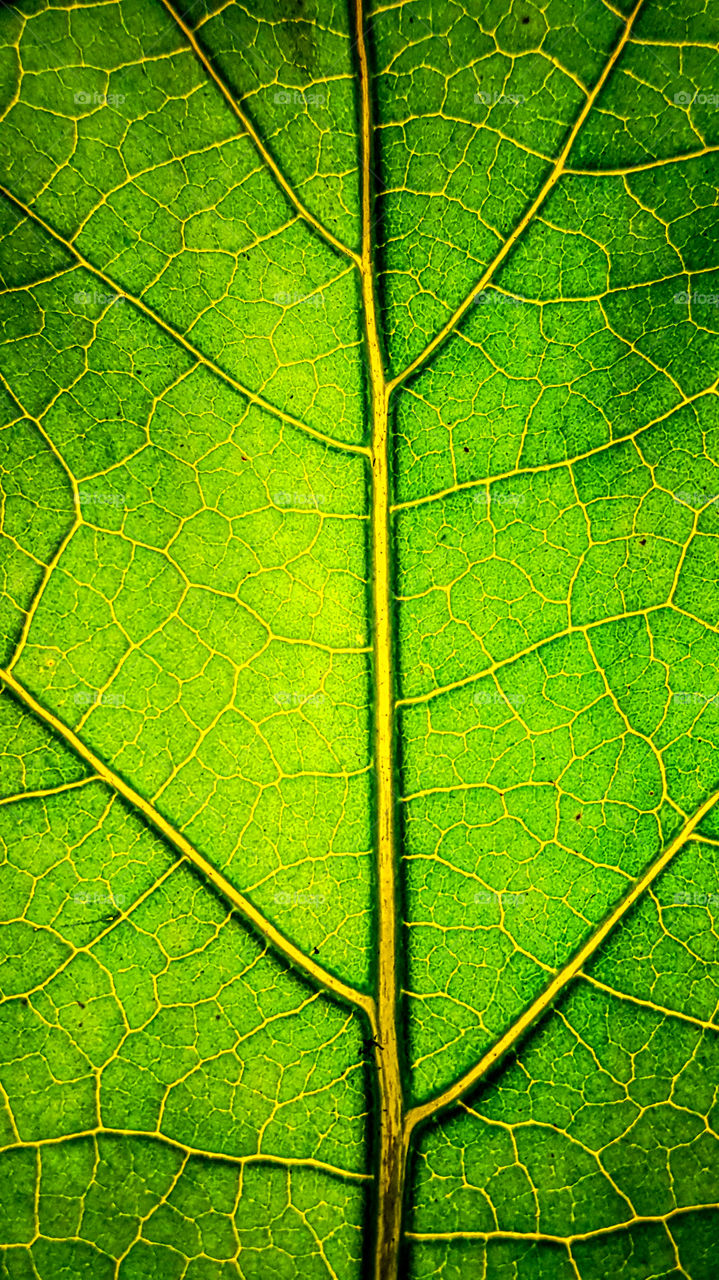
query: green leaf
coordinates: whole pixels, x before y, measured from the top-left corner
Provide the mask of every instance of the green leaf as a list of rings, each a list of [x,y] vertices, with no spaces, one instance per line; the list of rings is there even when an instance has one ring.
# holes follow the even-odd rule
[[[713,1278],[719,1233],[719,868],[719,517],[719,10],[715,4],[524,2],[382,6],[130,0],[55,6],[24,0],[3,6],[0,147],[0,648],[0,1280],[423,1280],[675,1280]]]

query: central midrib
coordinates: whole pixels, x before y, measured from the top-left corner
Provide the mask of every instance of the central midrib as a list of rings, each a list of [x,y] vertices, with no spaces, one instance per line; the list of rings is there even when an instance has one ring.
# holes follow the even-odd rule
[[[438,1097],[405,1112],[398,1040],[398,1007],[397,934],[400,917],[397,908],[398,859],[396,846],[398,789],[396,784],[395,751],[394,640],[393,636],[389,427],[389,398],[451,334],[475,295],[485,287],[557,182],[578,133],[625,46],[642,0],[625,20],[624,31],[582,109],[549,176],[516,229],[489,264],[471,294],[419,356],[390,381],[386,376],[379,322],[372,236],[373,218],[371,177],[373,140],[371,84],[364,25],[363,0],[354,0],[355,40],[359,93],[361,201],[361,251],[359,264],[362,292],[365,347],[371,411],[371,597],[374,670],[374,747],[377,925],[375,1053],[379,1102],[375,1148],[374,1193],[375,1221],[374,1280],[395,1280],[398,1276],[406,1163],[412,1132],[430,1116],[453,1102],[483,1075],[525,1031],[592,953],[591,943],[580,950],[578,964],[567,966],[487,1055]],[[625,901],[603,924],[598,933],[605,936],[628,907]],[[634,902],[653,876],[647,871],[630,896]],[[678,836],[660,862],[663,867],[684,840]]]
[[[377,1131],[375,1142],[374,1205],[375,1209],[374,1280],[394,1280],[397,1274],[402,1218],[403,1187],[406,1158],[403,1103],[398,1040],[396,809],[398,802],[395,767],[395,723],[393,637],[388,416],[388,390],[381,345],[372,237],[372,121],[370,77],[364,27],[363,0],[355,0],[355,45],[359,87],[361,202],[361,242],[360,269],[371,422],[371,593],[374,691],[373,756],[375,787],[375,831],[377,907],[376,1002]]]

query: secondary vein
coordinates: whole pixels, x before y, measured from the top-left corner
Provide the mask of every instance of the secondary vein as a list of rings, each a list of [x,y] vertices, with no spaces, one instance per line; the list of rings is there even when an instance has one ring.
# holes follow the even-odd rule
[[[80,253],[78,249],[7,188],[0,184],[0,192],[26,216],[38,225],[70,254],[78,264],[109,287],[113,292],[127,300],[187,351],[197,363],[207,368],[245,398],[273,417],[292,427],[321,441],[332,448],[369,457],[371,452],[368,447],[343,442],[320,431],[280,409],[241,383],[192,344],[188,338],[164,319],[140,298],[119,286],[101,269],[95,266]]]
[[[626,21],[622,35],[570,131],[566,142],[549,175],[529,208],[487,267],[474,287],[446,323],[418,356],[387,385],[390,392],[403,383],[424,364],[454,330],[479,293],[483,291],[534,217],[563,172],[566,162],[575,140],[598,96],[611,73],[627,42],[634,22],[644,0],[639,0]]]
[[[719,790],[708,797],[660,855],[652,862],[643,874],[542,992],[478,1062],[456,1081],[432,1099],[411,1109],[407,1114],[406,1127],[408,1135],[420,1123],[458,1100],[477,1083],[518,1043],[525,1033],[542,1015],[595,954],[609,935],[654,881],[665,869],[719,799]]]
[[[99,757],[66,725],[52,712],[46,708],[6,669],[0,669],[0,679],[36,717],[51,728],[85,761],[106,784],[136,808],[171,845],[188,859],[269,945],[294,965],[296,969],[330,993],[362,1010],[372,1020],[374,1015],[374,1002],[372,998],[347,984],[306,955],[286,937],[219,871],[161,814],[139,793]]]
[[[351,259],[357,267],[361,264],[356,253],[336,237],[302,202],[264,143],[249,117],[236,100],[211,62],[194,33],[178,14],[168,0],[161,0],[163,6],[183,33],[191,46],[195,55],[223,97],[249,137],[283,193],[303,219],[307,222],[335,249]]]

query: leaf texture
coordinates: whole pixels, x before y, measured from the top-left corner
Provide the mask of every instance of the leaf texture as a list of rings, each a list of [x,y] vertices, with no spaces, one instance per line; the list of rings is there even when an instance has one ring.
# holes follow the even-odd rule
[[[3,72],[0,105],[0,915],[0,1280],[425,1280],[710,1279],[719,1242],[718,1016],[719,576],[719,9],[716,0],[575,1],[375,4],[121,0],[73,4],[18,0],[0,10]]]

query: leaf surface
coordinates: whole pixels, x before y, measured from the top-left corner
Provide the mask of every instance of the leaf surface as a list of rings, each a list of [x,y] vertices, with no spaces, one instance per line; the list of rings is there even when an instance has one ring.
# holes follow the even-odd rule
[[[0,12],[4,54],[0,175],[1,346],[0,813],[0,1280],[266,1280],[422,1279],[559,1280],[709,1280],[719,1239],[717,875],[719,759],[719,467],[718,8],[665,3],[430,5],[249,5],[127,0],[53,8],[24,0]]]

